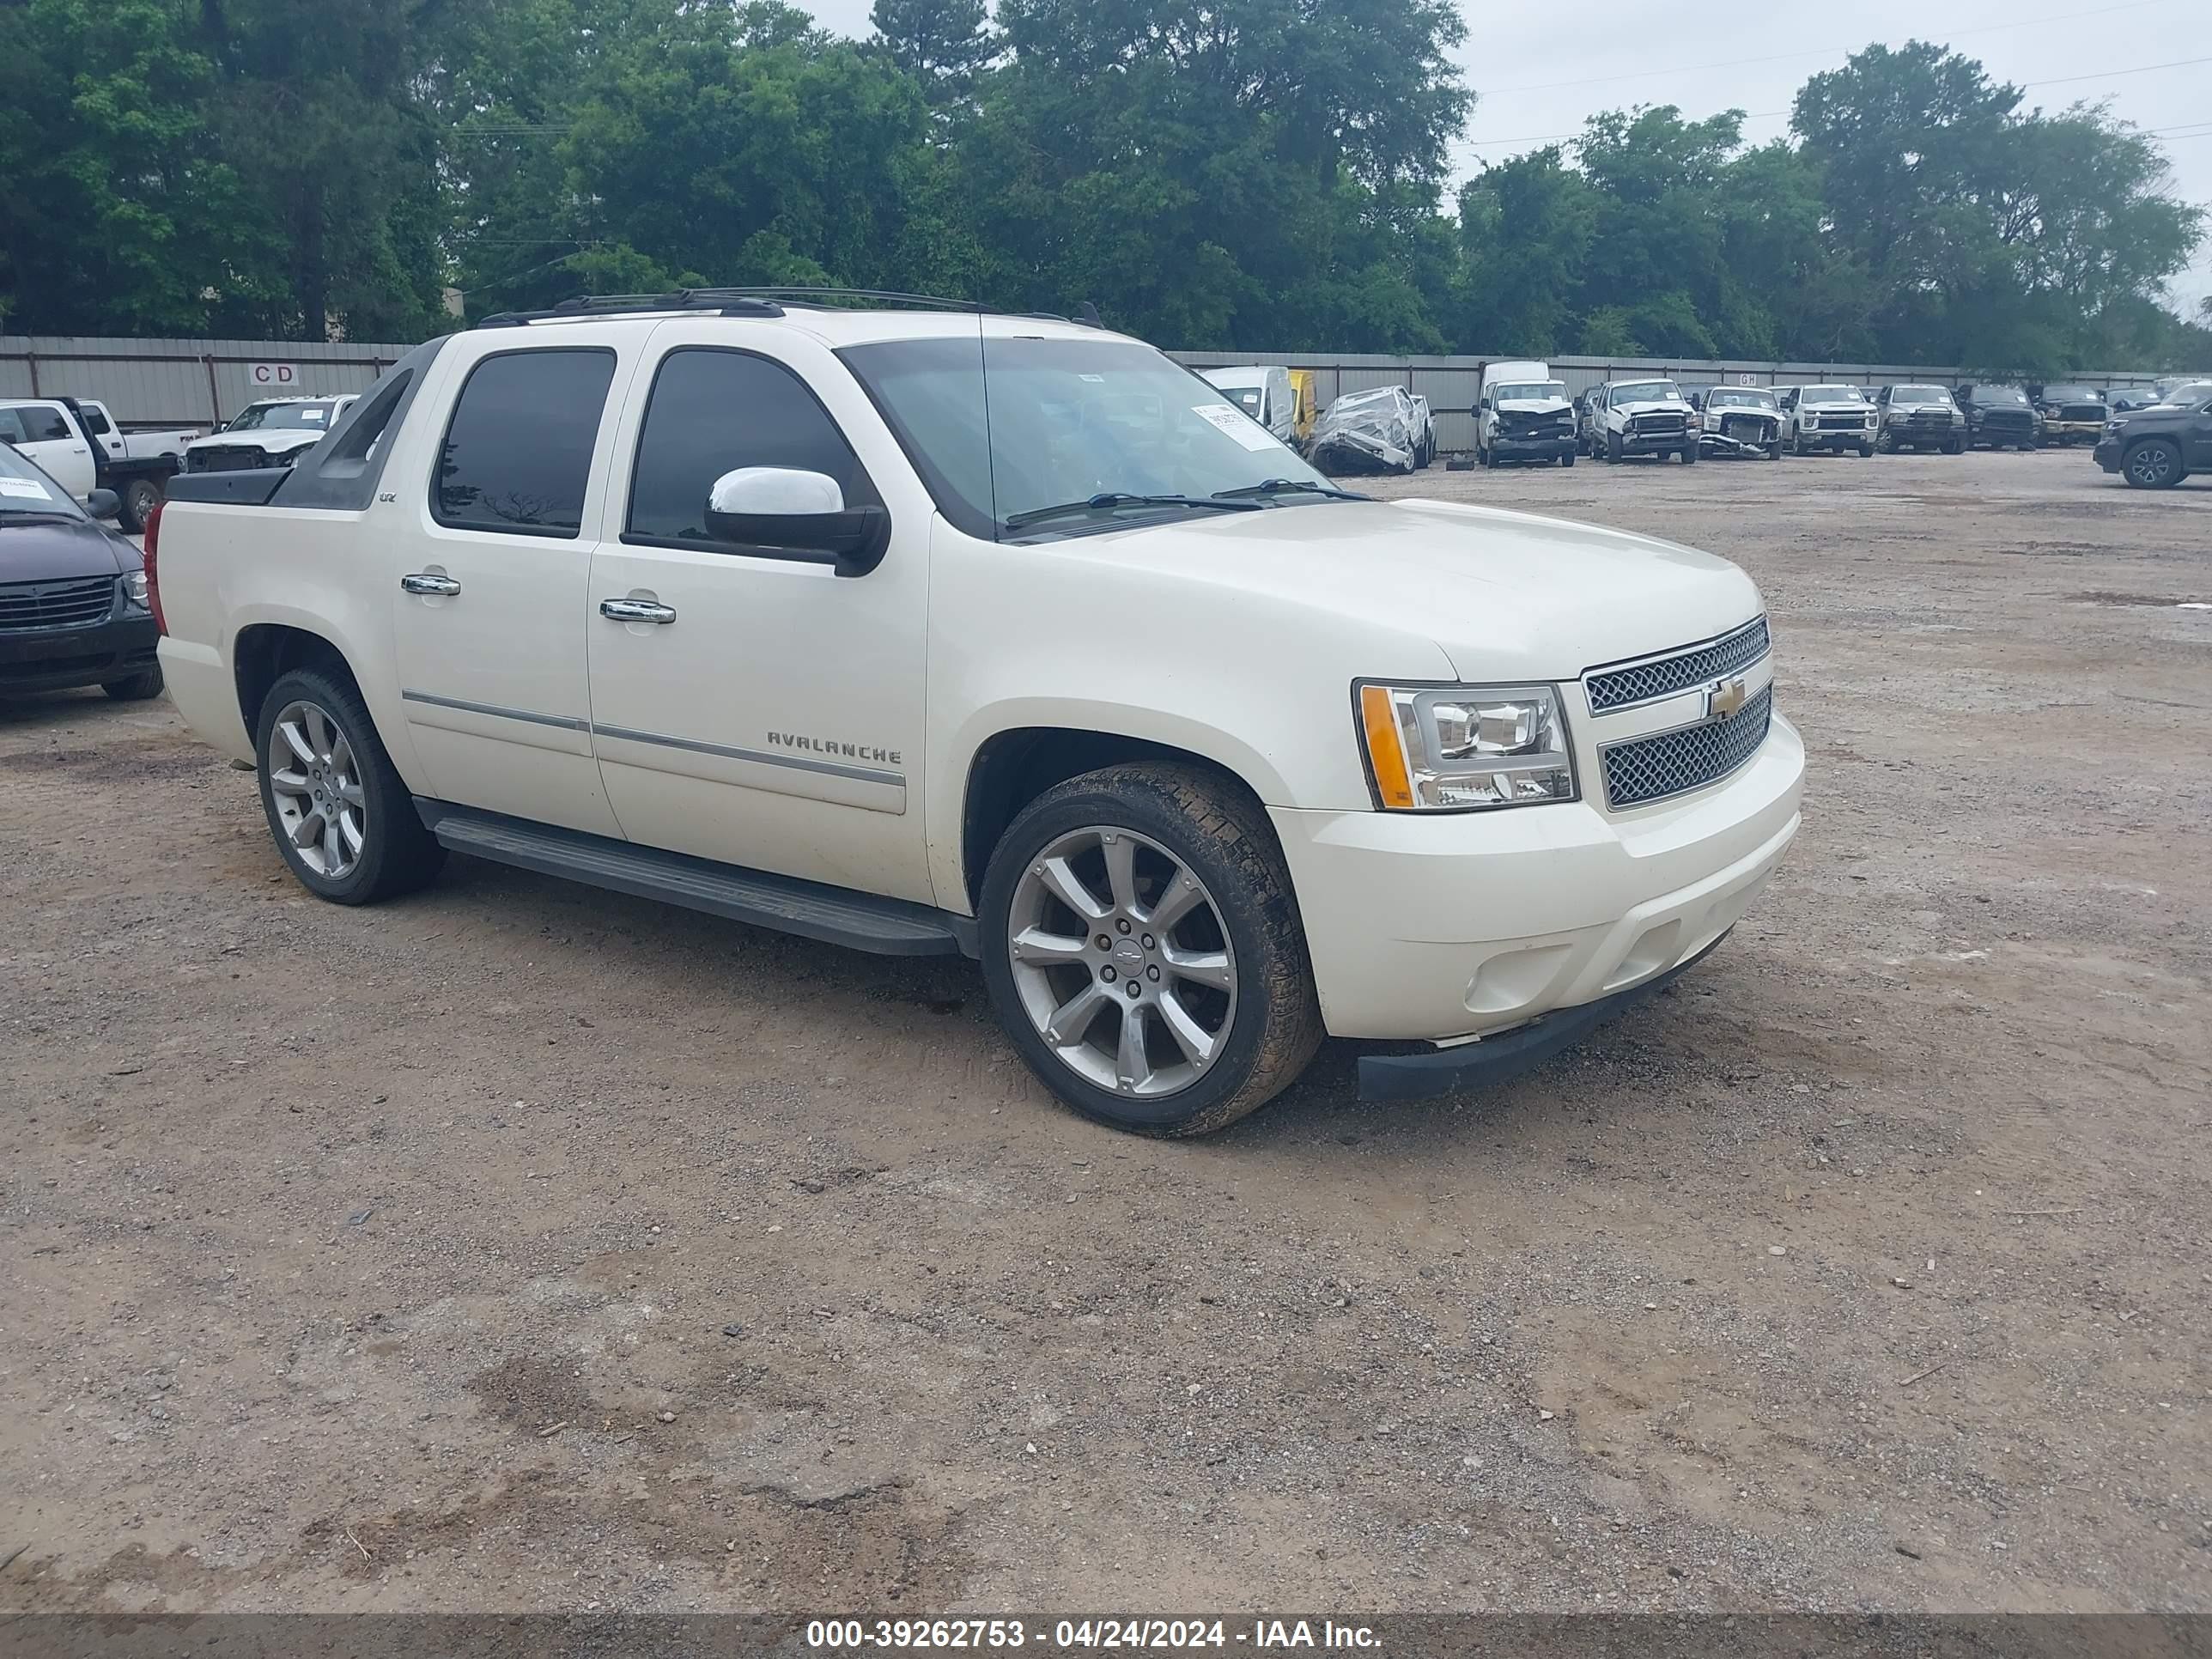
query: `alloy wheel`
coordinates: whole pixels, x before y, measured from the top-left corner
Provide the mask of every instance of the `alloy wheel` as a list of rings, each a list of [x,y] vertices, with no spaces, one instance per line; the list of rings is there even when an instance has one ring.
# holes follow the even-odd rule
[[[354,872],[366,845],[368,827],[365,793],[352,744],[335,718],[319,704],[301,700],[286,705],[272,726],[264,761],[279,828],[302,863],[325,880],[341,880]]]
[[[2127,465],[2130,475],[2138,483],[2155,487],[2166,483],[2173,470],[2172,453],[2162,444],[2148,443],[2140,445],[2128,454]]]
[[[1058,836],[1034,856],[1017,884],[1008,911],[1006,942],[1014,988],[1027,1016],[1049,1050],[1086,1082],[1124,1096],[1152,1098],[1175,1093],[1197,1082],[1224,1048],[1236,1014],[1238,986],[1235,953],[1217,903],[1194,869],[1158,842],[1124,829],[1092,825]]]

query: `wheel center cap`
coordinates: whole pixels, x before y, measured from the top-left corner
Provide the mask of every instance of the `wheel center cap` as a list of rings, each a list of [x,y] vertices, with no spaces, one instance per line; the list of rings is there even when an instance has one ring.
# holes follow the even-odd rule
[[[1133,938],[1121,938],[1115,945],[1113,955],[1117,963],[1131,968],[1140,965],[1144,959],[1144,952],[1139,944]]]

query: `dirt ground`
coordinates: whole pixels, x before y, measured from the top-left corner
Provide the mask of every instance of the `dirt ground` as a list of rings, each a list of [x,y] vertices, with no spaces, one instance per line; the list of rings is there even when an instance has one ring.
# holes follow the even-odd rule
[[[1804,835],[1747,923],[1695,974],[1538,1074],[1483,1097],[1363,1108],[1340,1045],[1271,1109],[1199,1145],[1123,1139],[1054,1109],[996,1035],[974,969],[872,959],[462,860],[427,894],[370,912],[315,903],[283,872],[248,778],[197,747],[169,708],[72,695],[0,705],[0,1608],[1007,1610],[1591,1608],[2212,1609],[2212,483],[2130,492],[2076,452],[1431,474],[1379,489],[1518,506],[1670,535],[1741,560],[1765,586],[1778,641],[1780,696],[1813,755]]]

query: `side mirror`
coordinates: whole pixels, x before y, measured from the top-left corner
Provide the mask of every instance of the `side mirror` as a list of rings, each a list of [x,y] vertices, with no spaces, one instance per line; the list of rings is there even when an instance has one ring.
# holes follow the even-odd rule
[[[712,488],[705,515],[707,530],[717,539],[833,565],[839,575],[863,576],[878,566],[887,550],[890,527],[888,512],[882,506],[846,507],[839,483],[823,473],[798,469],[762,466],[740,468],[720,476]]]
[[[112,520],[118,519],[120,512],[120,499],[115,491],[104,488],[96,488],[90,492],[86,499],[86,509],[95,520]]]

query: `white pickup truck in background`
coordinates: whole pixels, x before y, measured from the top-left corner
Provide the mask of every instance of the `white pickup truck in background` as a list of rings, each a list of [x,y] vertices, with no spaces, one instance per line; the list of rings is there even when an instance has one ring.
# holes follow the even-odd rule
[[[179,459],[185,447],[204,434],[206,428],[125,427],[100,399],[78,398],[71,401],[88,436],[113,459]]]
[[[279,468],[290,465],[299,455],[322,440],[357,398],[357,395],[264,399],[249,405],[216,432],[185,446],[184,469],[186,472]]]
[[[176,454],[164,451],[133,453],[102,403],[65,397],[0,400],[0,440],[33,461],[81,504],[88,501],[95,489],[108,489],[117,495],[117,523],[126,533],[141,532],[163,495],[166,483],[179,468]]]
[[[362,903],[422,885],[450,849],[867,951],[975,956],[1009,1042],[1060,1099],[1120,1128],[1195,1134],[1250,1111],[1298,1076],[1325,1034],[1367,1041],[1360,1085],[1377,1099],[1439,1093],[1533,1065],[1714,949],[1766,883],[1798,828],[1804,745],[1775,709],[1769,625],[1756,586],[1723,559],[1651,538],[1461,504],[1372,501],[1337,488],[1206,383],[1141,342],[1084,325],[976,310],[856,308],[774,290],[702,290],[496,319],[411,351],[291,471],[186,474],[146,540],[145,560],[171,696],[198,734],[256,772],[274,843],[301,884],[334,902]]]

